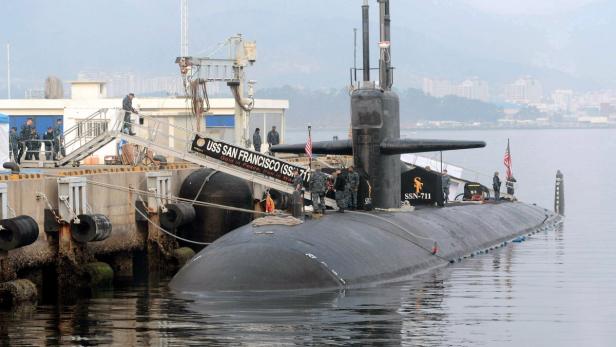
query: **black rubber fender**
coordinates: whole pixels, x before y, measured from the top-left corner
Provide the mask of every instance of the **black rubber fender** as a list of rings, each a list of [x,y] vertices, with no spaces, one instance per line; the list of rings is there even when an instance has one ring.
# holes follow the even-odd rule
[[[78,224],[71,221],[71,233],[73,240],[79,243],[84,243],[98,241],[102,241],[106,239],[111,235],[112,229],[112,224],[109,218],[102,214],[83,214],[78,216],[80,223]]]
[[[32,217],[23,215],[12,218],[1,220],[0,223],[2,230],[0,230],[0,250],[6,251],[29,245],[33,243],[38,239],[39,231],[39,227],[36,221]]]
[[[161,214],[160,219],[160,223],[163,228],[168,229],[174,229],[194,221],[196,214],[195,208],[192,204],[186,203],[172,203],[165,206],[167,210],[166,212]]]

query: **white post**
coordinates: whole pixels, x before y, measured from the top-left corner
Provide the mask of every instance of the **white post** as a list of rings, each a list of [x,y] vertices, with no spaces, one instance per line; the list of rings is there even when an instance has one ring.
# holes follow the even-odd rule
[[[10,44],[7,43],[6,48],[7,46],[7,95],[8,99],[11,99],[11,77],[10,58]]]
[[[7,183],[0,183],[0,205],[1,203],[0,210],[0,219],[7,219],[9,218],[8,209],[8,187]]]

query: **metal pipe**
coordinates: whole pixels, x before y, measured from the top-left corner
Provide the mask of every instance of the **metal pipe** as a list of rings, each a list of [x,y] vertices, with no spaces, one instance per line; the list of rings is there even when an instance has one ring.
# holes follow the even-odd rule
[[[369,46],[369,9],[368,0],[364,0],[362,7],[362,31],[363,37],[362,41],[363,49],[363,81],[370,81],[370,69]]]
[[[389,0],[378,0],[379,4],[380,18],[380,40],[379,44],[380,48],[379,73],[379,80],[381,89],[390,91],[392,83],[391,68],[390,33],[390,21]]]

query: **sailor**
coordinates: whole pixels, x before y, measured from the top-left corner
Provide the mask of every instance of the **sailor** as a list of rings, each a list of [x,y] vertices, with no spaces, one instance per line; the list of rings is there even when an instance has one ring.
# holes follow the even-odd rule
[[[500,193],[501,183],[498,172],[495,172],[493,178],[493,188],[495,196],[495,201],[498,201],[500,198]]]
[[[132,131],[131,114],[137,112],[132,106],[132,101],[134,97],[134,93],[130,93],[124,97],[122,101],[122,108],[125,112],[124,117],[123,132],[130,135],[137,135]]]
[[[32,137],[32,133],[34,129],[33,122],[33,118],[28,118],[22,127],[20,131],[19,139],[20,143],[20,152],[18,157],[22,159],[24,151],[26,152],[25,160],[30,160],[32,156],[30,149],[30,145],[31,147],[30,141]]]
[[[275,211],[275,204],[272,198],[271,197],[269,189],[266,191],[265,204],[265,211],[268,213],[274,213]]]
[[[313,204],[313,209],[315,213],[325,213],[325,196],[327,185],[326,183],[327,179],[326,175],[322,172],[320,168],[317,168],[310,178],[309,183],[309,187]]]
[[[517,181],[513,176],[511,176],[507,178],[506,181],[507,194],[511,195],[512,199],[514,195],[514,183],[518,182]]]
[[[346,206],[347,198],[346,200],[345,191],[347,186],[346,175],[343,174],[339,168],[336,172],[336,177],[334,183],[335,198],[339,209],[338,212],[343,213]]]
[[[55,158],[54,139],[54,131],[52,127],[48,127],[46,132],[44,133],[43,137],[45,149],[45,156],[46,160],[50,161],[53,158]]]
[[[255,132],[253,134],[253,144],[255,151],[260,152],[261,152],[261,146],[262,142],[259,128],[256,128]]]
[[[443,170],[442,181],[442,187],[444,199],[444,200],[445,205],[448,201],[448,199],[450,191],[450,187],[451,179],[446,169]]]
[[[57,160],[59,156],[60,153],[63,157],[64,156],[66,155],[65,150],[63,146],[63,120],[60,118],[58,118],[55,125],[53,130],[54,136],[54,141],[53,145],[54,153],[54,160]]]
[[[40,142],[38,141],[40,138],[37,131],[35,127],[32,127],[31,130],[30,138],[28,142],[26,148],[27,146],[28,151],[26,155],[26,158],[28,158],[28,154],[30,154],[30,159],[38,160],[40,159],[39,155],[40,149]]]
[[[360,180],[359,174],[355,171],[353,166],[349,166],[347,175],[349,188],[350,189],[349,194],[348,207],[353,210],[357,209],[357,196]]]
[[[17,132],[17,128],[15,127],[11,127],[9,137],[9,153],[12,158],[13,162],[19,163],[19,138]]]
[[[276,130],[276,126],[272,126],[272,127],[271,131],[267,133],[268,150],[270,150],[272,146],[277,145],[280,143],[280,136],[278,132]]]
[[[303,179],[299,173],[299,171],[296,167],[294,170],[293,168],[293,183],[294,189],[295,191],[299,191],[301,192],[303,188]]]

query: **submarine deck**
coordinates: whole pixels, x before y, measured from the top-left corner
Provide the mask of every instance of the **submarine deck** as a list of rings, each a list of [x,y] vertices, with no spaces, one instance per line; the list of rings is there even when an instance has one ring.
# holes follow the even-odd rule
[[[439,266],[474,252],[498,245],[556,220],[555,215],[542,208],[517,202],[510,203],[457,205],[446,208],[425,208],[414,211],[396,212],[385,211],[332,213],[323,218],[308,220],[295,226],[278,225],[254,226],[250,224],[227,234],[199,253],[176,275],[170,285],[174,290],[192,293],[234,291],[305,290],[362,286],[377,282],[393,280]],[[435,254],[431,254],[435,245],[439,249]]]

